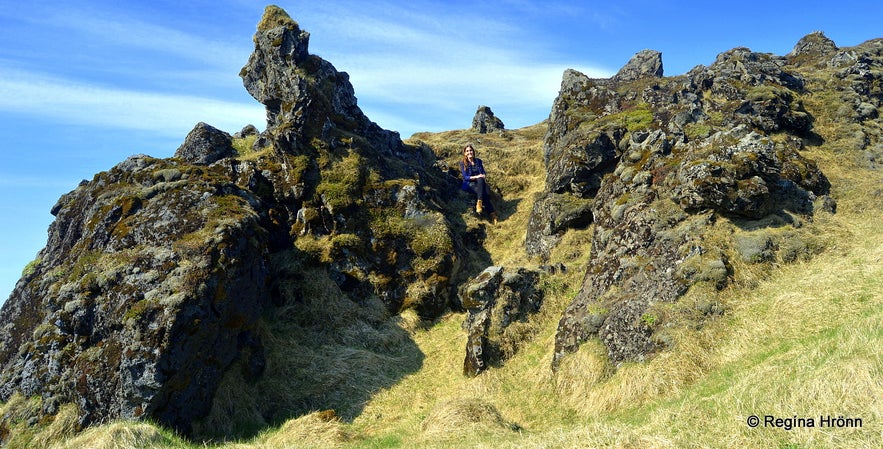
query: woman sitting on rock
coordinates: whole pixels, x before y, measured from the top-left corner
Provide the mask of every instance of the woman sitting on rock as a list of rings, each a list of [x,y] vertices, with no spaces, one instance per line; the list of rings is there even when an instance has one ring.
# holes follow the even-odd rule
[[[496,214],[490,199],[490,189],[486,181],[486,173],[481,159],[475,157],[475,151],[471,144],[467,144],[463,150],[463,158],[460,163],[460,168],[463,180],[461,186],[462,190],[475,194],[477,199],[476,204],[476,212],[481,215],[483,211],[487,211],[494,223],[497,221]]]

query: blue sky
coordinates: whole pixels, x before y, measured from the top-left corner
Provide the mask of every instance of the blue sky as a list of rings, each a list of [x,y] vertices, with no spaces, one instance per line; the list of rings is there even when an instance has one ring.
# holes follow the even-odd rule
[[[510,129],[535,124],[547,118],[564,70],[571,67],[594,77],[610,77],[636,53],[648,48],[662,52],[666,76],[683,74],[698,64],[711,65],[717,54],[738,46],[778,55],[787,54],[802,36],[820,30],[842,48],[883,36],[879,1],[824,2],[824,7],[811,2],[603,1],[358,1],[277,1],[311,35],[310,50],[349,74],[362,110],[376,123],[407,138],[415,132],[468,128],[478,105],[489,105]],[[24,267],[46,243],[47,229],[53,218],[49,212],[59,197],[96,173],[107,170],[134,153],[169,158],[195,124],[202,121],[232,133],[249,124],[265,128],[264,108],[248,95],[237,75],[253,49],[252,34],[267,2],[246,0],[180,1],[68,0],[44,1],[0,0],[0,302],[7,298]]]

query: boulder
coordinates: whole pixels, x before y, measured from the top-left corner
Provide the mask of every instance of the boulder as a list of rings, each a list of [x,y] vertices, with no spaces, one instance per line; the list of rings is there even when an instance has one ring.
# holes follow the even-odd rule
[[[183,160],[191,164],[202,165],[208,165],[224,158],[234,156],[236,153],[232,145],[232,137],[227,133],[211,126],[203,122],[199,122],[190,132],[183,143],[177,150],[174,156]]]
[[[739,81],[754,86],[777,84],[795,91],[801,91],[805,85],[805,80],[797,74],[785,69],[787,62],[786,57],[763,53],[753,52],[749,48],[738,47],[718,54],[714,63],[708,68],[714,73],[717,82],[721,84],[732,84]],[[741,89],[741,95],[751,92],[747,89]]]
[[[244,127],[239,131],[233,134],[233,138],[240,138],[238,139],[259,135],[259,130],[253,125],[249,124]]]
[[[569,193],[560,193],[544,192],[537,195],[528,222],[525,243],[525,250],[529,256],[534,257],[547,258],[567,229],[576,229],[588,227],[593,222],[592,207],[594,203],[593,199],[585,199]]]
[[[626,82],[649,77],[654,78],[661,78],[664,72],[662,58],[662,54],[658,51],[646,49],[639,52],[632,57],[626,65],[622,67],[612,80]]]
[[[709,148],[710,152],[697,151],[686,157],[684,164],[680,165],[676,175],[677,182],[672,191],[672,199],[688,212],[712,209],[726,215],[760,218],[782,209],[811,214],[816,195],[827,195],[830,185],[827,179],[814,163],[801,157],[797,152],[787,147],[776,145],[773,141],[754,132],[750,132],[732,145],[715,145]]]
[[[207,413],[221,378],[230,365],[241,358],[259,376],[263,365],[260,339],[254,336],[258,318],[267,305],[269,272],[262,258],[267,249],[266,234],[252,205],[256,202],[251,193],[227,183],[208,183],[198,178],[179,179],[181,166],[171,161],[136,156],[64,196],[53,210],[57,218],[49,230],[49,244],[39,253],[41,262],[33,274],[19,283],[0,313],[5,324],[0,333],[0,395],[6,400],[14,391],[29,396],[41,396],[46,404],[73,402],[79,406],[81,424],[148,417],[187,434],[191,421]]]
[[[497,131],[503,131],[505,127],[501,119],[495,116],[490,107],[486,106],[479,106],[472,120],[472,130],[481,134],[484,134]]]
[[[526,322],[530,315],[539,311],[543,300],[542,291],[538,289],[539,271],[522,268],[513,269],[495,266],[486,269],[473,279],[459,287],[458,293],[462,306],[469,311],[463,326],[468,336],[464,366],[464,374],[468,376],[476,376],[489,367],[502,362],[514,354],[526,337]]]
[[[615,143],[606,133],[593,133],[588,135],[580,134],[558,141],[556,145],[549,150],[546,162],[547,169],[546,184],[546,190],[555,193],[561,193],[568,192],[582,198],[592,197],[600,186],[602,176],[614,169],[618,154]]]
[[[815,60],[820,61],[829,56],[837,52],[838,48],[833,40],[824,35],[822,31],[816,31],[801,38],[793,48],[786,56],[791,64],[800,65],[805,61]]]

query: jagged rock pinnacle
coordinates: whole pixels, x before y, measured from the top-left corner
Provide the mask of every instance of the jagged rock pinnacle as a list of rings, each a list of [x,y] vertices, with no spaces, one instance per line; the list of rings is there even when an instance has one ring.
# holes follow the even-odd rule
[[[263,16],[257,26],[257,30],[262,32],[270,30],[274,28],[283,27],[293,30],[299,29],[298,23],[290,17],[286,11],[275,5],[268,5],[265,9]]]

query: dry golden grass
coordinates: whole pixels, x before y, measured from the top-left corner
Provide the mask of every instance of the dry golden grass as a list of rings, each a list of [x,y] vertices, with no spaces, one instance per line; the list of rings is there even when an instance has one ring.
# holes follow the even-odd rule
[[[523,250],[528,219],[535,195],[543,190],[546,176],[542,146],[543,136],[547,127],[545,123],[494,134],[479,134],[469,130],[414,134],[411,143],[422,142],[430,146],[449,167],[459,171],[458,164],[462,156],[462,149],[467,143],[475,146],[476,156],[484,161],[488,176],[488,184],[502,193],[503,204],[495,204],[500,218],[497,226],[486,225],[487,235],[485,247],[495,265],[530,265]],[[462,214],[467,225],[474,226],[486,220],[480,220],[470,212]]]
[[[418,371],[401,371],[399,380],[371,394],[352,421],[340,421],[318,412],[295,418],[248,441],[217,445],[236,449],[320,447],[391,448],[719,448],[742,447],[799,448],[877,448],[883,440],[883,296],[883,211],[878,203],[883,176],[835,152],[810,147],[805,153],[819,163],[831,180],[839,212],[834,215],[820,214],[801,230],[823,242],[820,254],[769,270],[767,266],[736,261],[740,273],[734,285],[722,291],[706,288],[693,288],[680,302],[685,316],[694,302],[713,301],[724,305],[724,315],[700,323],[688,320],[668,331],[673,346],[644,363],[610,368],[601,343],[589,341],[576,354],[565,358],[557,374],[550,370],[557,321],[581,284],[591,240],[591,229],[567,233],[549,260],[568,265],[568,272],[543,276],[544,307],[532,320],[532,336],[512,359],[471,379],[461,375],[466,337],[461,327],[465,315],[453,312],[430,324],[407,312],[388,323],[402,330],[423,357]],[[542,168],[541,125],[490,136],[463,131],[415,135],[443,155],[446,162],[455,164],[464,143],[473,143],[488,166],[491,180],[507,185],[517,179],[520,186],[504,193],[503,218],[495,228],[465,211],[467,226],[487,226],[485,248],[494,264],[531,266],[523,251],[524,233],[534,194],[542,190],[545,174]],[[162,434],[148,424],[123,422],[91,429],[58,447],[202,447]],[[816,428],[748,427],[746,420],[750,416],[815,417]],[[863,419],[862,428],[818,428],[821,414]],[[222,402],[227,408],[262,399],[248,396],[258,390],[246,388]],[[723,220],[714,237],[724,240],[734,227]],[[345,391],[357,391],[367,379],[354,375]],[[301,361],[304,356],[294,347],[286,356]],[[290,388],[267,384],[262,390]]]
[[[154,426],[146,423],[130,422],[123,421],[89,429],[74,438],[48,447],[55,449],[77,449],[81,448],[100,449],[146,448],[171,448],[182,447],[185,443],[178,439],[168,437],[161,430]]]
[[[385,392],[379,393],[354,425],[370,439],[355,447],[375,447],[367,442],[396,441],[388,447],[576,447],[657,448],[707,447],[879,447],[883,398],[883,361],[879,350],[883,317],[883,231],[876,226],[877,217],[861,218],[836,216],[820,226],[849,227],[864,239],[843,242],[812,259],[785,266],[758,283],[756,288],[737,288],[722,294],[731,308],[723,318],[698,330],[682,330],[674,348],[643,364],[627,365],[614,373],[605,363],[601,346],[591,342],[565,361],[556,377],[548,370],[554,326],[545,325],[538,339],[503,367],[491,370],[472,380],[459,376],[463,340],[456,325],[460,316],[453,315],[439,325],[414,336],[427,355],[426,368]],[[466,397],[478,397],[495,406],[503,420],[520,425],[521,431],[500,431],[492,435],[454,430],[429,440],[419,430],[423,417],[440,404]],[[814,417],[816,428],[785,429],[766,427],[750,428],[745,422],[749,416]],[[862,429],[819,428],[821,415],[862,418]],[[383,418],[392,410],[399,411],[391,421]]]
[[[472,397],[468,398],[458,398],[442,402],[434,407],[422,422],[421,429],[423,435],[432,438],[441,435],[454,435],[462,433],[479,433],[483,432],[492,433],[502,430],[517,430],[515,426],[504,419],[495,406],[478,398]]]
[[[323,448],[338,447],[352,439],[351,433],[341,421],[327,412],[315,412],[310,414],[288,421],[276,431],[269,434],[266,439],[260,441],[257,445],[262,448],[271,449],[277,448],[282,449],[293,447],[304,447],[305,443],[309,447]],[[249,444],[241,447],[254,447],[255,445]]]
[[[834,184],[840,212],[833,216],[821,214],[814,223],[805,224],[809,232],[824,236],[826,249],[814,258],[780,266],[775,272],[745,263],[742,282],[722,292],[697,290],[684,298],[684,302],[710,296],[727,306],[727,314],[698,328],[673,329],[674,347],[643,364],[629,364],[613,372],[599,343],[591,342],[565,361],[556,376],[549,369],[557,319],[580,283],[582,269],[546,281],[547,301],[536,323],[538,336],[512,360],[471,380],[459,376],[465,338],[458,325],[463,316],[455,315],[413,337],[427,357],[422,370],[376,396],[353,425],[368,439],[356,447],[384,447],[371,444],[385,442],[391,447],[875,447],[880,442],[883,366],[879,353],[883,297],[881,212],[866,207],[873,184],[881,182],[879,174],[867,173],[856,187],[841,181],[856,176],[856,167],[830,168],[822,161]],[[499,432],[491,436],[454,430],[431,440],[417,430],[436,406],[474,396],[495,406],[503,420],[517,424],[522,430]],[[826,414],[861,417],[866,425],[863,429],[805,429],[749,428],[745,421],[752,414],[791,418]],[[585,265],[591,231],[570,232],[551,258],[578,267]],[[487,247],[496,260],[521,261],[512,239],[516,229],[501,228],[489,233]]]

